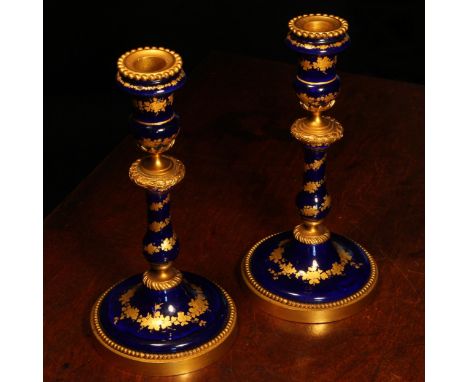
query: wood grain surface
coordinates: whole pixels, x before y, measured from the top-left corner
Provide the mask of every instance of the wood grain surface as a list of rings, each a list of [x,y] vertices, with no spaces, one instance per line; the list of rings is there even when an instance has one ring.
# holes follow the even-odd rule
[[[295,67],[284,64],[215,53],[198,68],[175,98],[176,111],[181,115],[182,131],[171,153],[186,163],[186,179],[172,192],[172,211],[174,227],[181,240],[181,252],[176,264],[180,269],[199,273],[222,285],[236,301],[239,314],[239,333],[232,349],[216,363],[202,370],[182,376],[159,378],[141,376],[121,371],[104,361],[95,349],[88,321],[91,306],[99,295],[116,281],[147,269],[141,251],[141,240],[145,230],[146,212],[144,192],[128,180],[128,167],[140,155],[130,137],[123,141],[45,221],[44,242],[45,295],[44,300],[44,375],[46,381],[306,381],[422,381],[424,377],[424,125],[423,115],[424,88],[417,85],[342,73],[343,87],[336,105],[329,113],[343,124],[346,136],[329,150],[328,187],[333,199],[332,210],[327,220],[330,229],[362,243],[376,259],[381,274],[375,301],[359,314],[337,323],[313,325],[291,323],[268,316],[251,303],[241,281],[239,266],[242,257],[255,242],[272,233],[290,229],[300,221],[294,205],[295,194],[301,188],[302,146],[289,135],[289,128],[294,119],[303,116],[292,88]]]

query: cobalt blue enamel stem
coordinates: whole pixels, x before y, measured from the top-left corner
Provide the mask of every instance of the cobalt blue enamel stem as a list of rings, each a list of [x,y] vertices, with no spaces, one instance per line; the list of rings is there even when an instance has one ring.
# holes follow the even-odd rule
[[[321,148],[305,147],[304,153],[305,161],[303,181],[303,188],[296,197],[296,204],[300,212],[301,217],[305,220],[309,219],[310,215],[314,213],[314,220],[319,220],[324,219],[330,210],[329,195],[326,188],[325,170],[326,166],[326,152],[325,148]]]
[[[147,261],[153,264],[164,264],[175,260],[179,253],[179,240],[175,234],[172,225],[170,213],[170,196],[169,192],[157,192],[147,191],[148,223],[148,228],[143,240],[143,253]]]

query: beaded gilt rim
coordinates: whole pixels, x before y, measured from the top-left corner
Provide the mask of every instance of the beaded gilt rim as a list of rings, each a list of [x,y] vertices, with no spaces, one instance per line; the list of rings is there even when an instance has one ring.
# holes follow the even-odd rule
[[[162,47],[143,47],[141,48],[133,49],[125,53],[118,59],[117,64],[119,74],[123,77],[135,80],[146,81],[155,81],[169,78],[177,74],[182,70],[182,59],[180,55],[173,51]],[[170,56],[173,61],[168,67],[161,70],[156,70],[153,72],[142,72],[130,69],[125,60],[131,55],[140,54],[145,51],[149,52],[147,58],[157,57],[161,59],[160,56]],[[153,54],[156,52],[159,53],[159,57]],[[151,52],[153,52],[152,56]]]
[[[256,281],[251,272],[250,265],[250,260],[255,250],[265,241],[275,236],[283,233],[284,232],[279,232],[266,237],[257,243],[252,247],[244,258],[242,266],[245,275],[250,284],[263,296],[276,302],[296,308],[311,310],[317,310],[335,308],[341,307],[347,305],[364,296],[375,286],[377,277],[377,267],[375,261],[366,249],[359,244],[352,240],[347,239],[359,247],[365,254],[368,257],[371,268],[370,276],[366,284],[357,292],[343,299],[328,303],[312,304],[314,303],[299,303],[279,296],[270,292],[264,288]]]
[[[158,85],[152,85],[148,86],[140,85],[135,85],[131,83],[124,81],[124,80],[119,72],[117,73],[116,80],[123,86],[130,89],[137,91],[154,91],[163,90],[176,85],[180,83],[185,77],[184,71],[180,71],[182,72],[174,79],[170,82]]]
[[[102,294],[96,302],[91,313],[91,321],[94,334],[108,347],[131,358],[144,362],[176,360],[200,355],[204,354],[212,350],[226,340],[233,330],[237,319],[236,307],[233,300],[225,290],[217,284],[213,283],[222,293],[226,300],[228,305],[229,315],[227,323],[218,335],[204,344],[193,349],[177,353],[160,353],[160,354],[140,352],[125,347],[118,344],[113,341],[105,334],[100,325],[99,318],[99,309],[103,300],[106,296],[118,283],[116,283]]]
[[[333,15],[323,14],[307,14],[305,15],[297,16],[289,21],[288,26],[291,32],[295,35],[299,37],[310,38],[330,38],[337,37],[346,33],[348,29],[348,25],[347,21],[339,17]],[[309,31],[298,26],[298,22],[312,17],[317,17],[317,22],[319,18],[326,19],[331,19],[335,22],[339,22],[340,27],[330,31],[325,31],[321,32],[317,31]]]

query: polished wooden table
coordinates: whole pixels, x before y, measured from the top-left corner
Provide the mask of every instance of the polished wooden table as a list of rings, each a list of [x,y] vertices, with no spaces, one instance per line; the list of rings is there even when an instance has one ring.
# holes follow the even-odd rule
[[[289,135],[289,128],[294,119],[303,115],[291,86],[295,67],[279,63],[218,54],[209,57],[192,75],[176,99],[176,108],[182,119],[182,131],[171,153],[186,163],[186,179],[173,191],[173,223],[181,241],[181,254],[176,263],[180,269],[199,273],[222,285],[233,296],[239,310],[239,332],[232,350],[216,363],[202,370],[183,376],[159,378],[167,381],[422,381],[424,377],[424,147],[423,86],[342,73],[343,89],[336,105],[329,114],[337,118],[345,128],[345,139],[333,145],[329,153],[328,182],[333,204],[327,223],[331,229],[362,243],[374,255],[380,270],[379,286],[374,302],[359,314],[340,322],[317,325],[295,324],[270,317],[252,305],[242,284],[239,269],[241,258],[254,243],[267,235],[292,228],[299,220],[294,204],[295,193],[301,188],[302,166],[302,147]],[[140,155],[130,138],[126,138],[45,221],[44,243],[45,291],[44,373],[46,381],[145,381],[158,379],[119,371],[103,360],[95,349],[88,321],[90,309],[99,294],[118,280],[147,269],[141,253],[141,241],[146,225],[144,192],[129,181],[127,174],[131,162]]]

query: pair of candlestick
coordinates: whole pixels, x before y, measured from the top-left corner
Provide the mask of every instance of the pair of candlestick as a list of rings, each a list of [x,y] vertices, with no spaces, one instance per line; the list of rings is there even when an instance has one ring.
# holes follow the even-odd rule
[[[91,324],[95,336],[106,349],[106,354],[118,360],[118,365],[152,375],[171,375],[189,372],[203,367],[214,361],[227,350],[235,337],[237,317],[234,301],[220,286],[198,275],[180,271],[172,264],[179,252],[179,240],[173,229],[170,216],[170,190],[183,179],[185,171],[183,163],[163,153],[172,147],[179,132],[179,119],[173,108],[173,93],[182,87],[186,79],[180,56],[171,50],[151,47],[132,50],[119,57],[117,81],[121,88],[132,96],[133,112],[130,125],[139,147],[149,155],[131,164],[129,176],[137,185],[146,189],[148,209],[148,228],[143,240],[143,255],[150,264],[150,270],[115,284],[100,296],[92,309]],[[342,319],[358,311],[368,302],[377,280],[377,267],[369,253],[354,241],[330,232],[323,222],[330,210],[331,200],[325,185],[326,149],[343,136],[343,127],[334,119],[320,114],[333,106],[341,84],[336,72],[337,54],[347,48],[349,41],[347,22],[337,16],[313,14],[294,18],[289,23],[288,46],[299,54],[299,65],[295,83],[295,90],[301,106],[312,115],[296,120],[291,127],[291,133],[305,147],[304,184],[296,199],[302,222],[290,231],[271,235],[254,245],[242,261],[242,276],[257,304],[274,316],[287,320],[306,323],[322,323]]]

